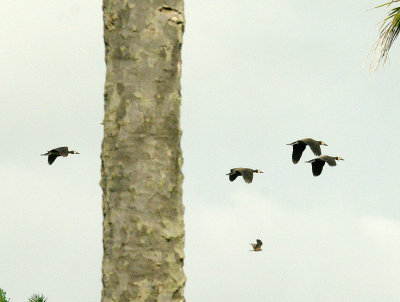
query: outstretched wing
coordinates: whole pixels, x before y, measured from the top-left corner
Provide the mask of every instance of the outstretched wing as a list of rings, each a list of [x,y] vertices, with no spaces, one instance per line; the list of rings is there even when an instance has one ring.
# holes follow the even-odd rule
[[[335,158],[330,157],[326,157],[328,158],[325,158],[325,160],[328,164],[330,166],[336,166],[336,162]]]
[[[54,150],[58,150],[57,151],[60,156],[66,157],[68,154],[68,147],[66,146],[62,147],[59,147]]]
[[[239,175],[239,173],[238,172],[234,172],[234,174],[229,174],[229,179],[231,182],[235,180]]]
[[[313,153],[317,156],[320,156],[321,154],[321,150],[320,146],[317,142],[313,141],[311,142],[308,143],[308,144]]]
[[[318,176],[322,173],[323,167],[325,163],[325,161],[317,159],[318,160],[313,161],[312,164],[312,171],[314,176]]]
[[[253,179],[253,170],[251,169],[243,169],[241,172],[242,176],[246,183],[251,183]]]
[[[292,162],[295,164],[297,164],[301,157],[304,150],[305,150],[306,146],[307,145],[302,142],[300,142],[293,145]]]
[[[49,165],[53,165],[51,164],[56,160],[57,156],[58,155],[50,154],[48,157],[48,161]]]

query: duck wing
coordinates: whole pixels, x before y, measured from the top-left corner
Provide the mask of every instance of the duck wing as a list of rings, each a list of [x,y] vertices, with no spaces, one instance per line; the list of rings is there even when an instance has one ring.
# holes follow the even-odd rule
[[[335,158],[331,157],[325,157],[324,159],[328,164],[330,166],[336,166],[336,162]]]
[[[58,156],[59,155],[51,154],[48,156],[48,164],[51,165],[52,165],[54,161],[55,161]]]
[[[314,176],[319,176],[322,172],[323,168],[325,164],[325,161],[318,159],[312,162],[312,171]]]
[[[242,176],[246,183],[251,183],[253,179],[253,170],[251,169],[243,169],[241,172]]]
[[[313,141],[307,143],[310,148],[314,154],[314,155],[319,156],[321,155],[321,150],[320,146],[317,142]]]
[[[236,171],[237,172],[232,172],[235,174],[229,174],[229,179],[231,182],[235,180],[240,174]]]
[[[293,145],[292,159],[292,162],[295,164],[297,164],[301,157],[304,150],[305,150],[306,146],[306,144],[302,142],[299,142]]]
[[[63,147],[59,147],[53,150],[56,150],[60,156],[64,156],[64,157],[68,156],[69,153],[68,148],[69,147],[65,146]]]

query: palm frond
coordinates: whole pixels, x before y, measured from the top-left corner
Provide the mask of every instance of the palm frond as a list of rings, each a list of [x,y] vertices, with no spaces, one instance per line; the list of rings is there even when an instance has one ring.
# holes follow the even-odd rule
[[[9,302],[10,300],[10,299],[6,297],[6,292],[0,288],[0,302]]]
[[[36,294],[35,294],[30,297],[28,302],[46,302],[47,300],[47,298],[42,295]]]
[[[375,42],[371,50],[376,56],[376,70],[382,61],[383,65],[387,61],[390,49],[397,37],[400,31],[400,6],[391,9],[387,17],[383,21],[381,26],[379,30],[379,37]],[[388,7],[394,3],[400,2],[400,0],[393,0],[374,8],[378,8],[383,7]],[[372,67],[374,62],[372,62],[370,67]]]

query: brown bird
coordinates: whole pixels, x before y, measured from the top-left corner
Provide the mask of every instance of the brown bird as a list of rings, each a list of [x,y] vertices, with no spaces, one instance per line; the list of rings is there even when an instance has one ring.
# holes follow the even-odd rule
[[[314,155],[319,156],[321,155],[321,150],[320,145],[323,145],[328,146],[327,144],[322,141],[317,141],[313,139],[309,138],[305,138],[305,139],[298,140],[292,143],[286,145],[290,145],[293,146],[292,161],[295,164],[297,164],[301,157],[303,152],[306,148],[307,144],[308,145],[314,154]]]
[[[343,158],[339,157],[334,157],[326,155],[324,155],[317,158],[307,161],[305,162],[307,163],[311,163],[312,165],[312,172],[314,176],[319,176],[322,172],[325,163],[328,163],[329,166],[336,166],[336,160],[344,160]]]
[[[78,152],[74,150],[70,151],[69,152],[68,147],[59,147],[54,149],[53,149],[44,154],[40,154],[43,156],[48,156],[48,162],[50,166],[54,161],[55,161],[57,157],[61,156],[66,157],[69,155],[67,154],[79,154]]]
[[[262,241],[259,239],[257,239],[256,242],[257,242],[256,244],[252,243],[249,244],[253,247],[253,250],[249,250],[252,251],[257,252],[262,251],[261,247],[262,245]]]
[[[229,175],[229,179],[231,182],[235,180],[238,176],[242,176],[246,183],[251,183],[253,179],[253,173],[265,173],[261,171],[257,169],[257,170],[252,169],[248,168],[235,168],[230,170],[230,173],[229,173],[225,175]]]

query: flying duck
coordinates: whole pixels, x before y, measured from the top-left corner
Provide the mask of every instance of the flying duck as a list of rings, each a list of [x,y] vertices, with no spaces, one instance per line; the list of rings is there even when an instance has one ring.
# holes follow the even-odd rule
[[[322,141],[317,141],[313,139],[309,138],[305,138],[305,139],[298,140],[292,143],[286,145],[290,145],[293,146],[292,161],[295,164],[297,164],[301,157],[303,152],[306,148],[307,144],[308,145],[314,154],[314,155],[319,156],[321,155],[321,150],[320,145],[323,145],[328,146],[327,144]]]
[[[258,252],[258,251],[262,251],[261,247],[262,245],[262,241],[258,239],[256,241],[257,243],[256,244],[252,243],[249,244],[253,247],[253,250],[249,250],[251,251]]]
[[[326,155],[324,155],[317,158],[307,161],[305,162],[307,163],[311,163],[312,165],[312,171],[314,176],[319,176],[322,172],[325,163],[328,163],[329,166],[336,166],[336,160],[344,160],[343,158],[339,157],[334,157]]]
[[[61,156],[66,157],[69,155],[67,154],[79,154],[78,152],[74,150],[70,151],[69,152],[68,147],[59,147],[54,149],[53,149],[44,154],[40,154],[43,156],[48,156],[48,162],[50,166],[54,161],[55,161],[57,157]]]
[[[231,182],[235,180],[238,176],[242,176],[246,183],[251,183],[253,179],[253,173],[265,173],[261,171],[257,169],[257,170],[252,169],[248,168],[235,168],[230,170],[230,173],[229,173],[225,175],[229,175],[229,179]]]

